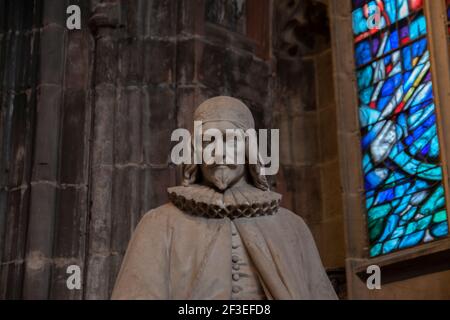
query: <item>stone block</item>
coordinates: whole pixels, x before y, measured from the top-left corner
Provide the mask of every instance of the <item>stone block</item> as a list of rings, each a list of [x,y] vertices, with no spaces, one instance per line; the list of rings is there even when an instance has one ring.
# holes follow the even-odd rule
[[[119,88],[119,94],[114,117],[114,160],[115,164],[122,164],[122,165],[130,163],[137,164],[142,161],[142,110],[146,107],[143,103],[142,90],[138,87],[134,86]]]
[[[10,187],[17,187],[28,182],[32,158],[32,136],[34,132],[33,129],[32,116],[34,112],[32,103],[35,101],[29,101],[29,97],[25,94],[21,93],[13,96],[12,118],[10,118],[9,129],[10,130],[9,135],[5,135],[4,150],[4,155],[6,159],[7,177],[8,181],[5,183]]]
[[[340,176],[340,167],[338,161],[336,161],[325,163],[320,166],[321,176],[321,187],[323,203],[323,215],[324,219],[330,219],[343,214],[342,193],[341,181]]]
[[[146,37],[172,37],[176,35],[177,31],[177,15],[178,11],[179,1],[167,0],[149,0],[147,1],[143,1],[144,22],[145,24],[144,30]]]
[[[345,264],[345,242],[344,233],[343,216],[338,216],[334,218],[336,219],[323,221],[319,223],[310,225],[311,231],[314,237],[325,268],[334,268],[343,267]]]
[[[150,210],[160,206],[168,202],[167,188],[171,187],[176,185],[176,167],[171,166],[167,168],[150,168],[145,170],[141,175],[141,216]]]
[[[151,84],[170,83],[174,82],[176,49],[175,42],[164,40],[147,40],[144,45],[144,80],[146,84]]]
[[[93,129],[93,133],[94,137],[92,143],[95,151],[92,155],[92,166],[96,167],[102,164],[113,165],[113,151],[114,129],[114,110],[116,107],[117,102],[116,97],[116,88],[109,85],[101,85],[96,87],[95,92],[95,108],[94,113],[95,121],[95,125]]]
[[[331,108],[324,109],[319,112],[318,111],[319,130],[318,128],[319,136],[320,159],[322,162],[337,159],[338,155],[337,127],[336,109],[329,107]]]
[[[61,84],[63,78],[65,58],[64,57],[65,30],[61,27],[56,25],[48,25],[42,29],[40,39],[40,84]]]
[[[140,177],[146,170],[135,167],[125,167],[123,168],[116,168],[114,172],[114,177],[112,183],[112,205],[111,222],[111,243],[110,247],[111,251],[115,253],[124,254],[131,236],[131,233],[140,216],[140,200],[141,196],[140,181]]]
[[[43,3],[43,20],[42,22],[44,26],[51,24],[55,24],[61,27],[65,27],[66,25],[67,14],[66,13],[67,5],[68,7],[67,1],[55,0],[44,0]],[[70,4],[75,4],[74,2]]]
[[[90,220],[89,225],[89,254],[92,255],[109,253],[111,239],[112,209],[113,168],[110,166],[104,166],[95,169],[92,174],[92,184],[91,195],[92,199]]]
[[[142,135],[144,158],[145,164],[152,164],[165,165],[169,163],[171,149],[170,142],[171,135],[176,126],[176,104],[174,91],[169,87],[149,87],[144,90],[145,98],[142,123]]]
[[[140,39],[135,39],[133,42],[128,39],[124,39],[126,40],[121,41],[119,47],[120,63],[119,67],[120,75],[120,79],[122,83],[126,86],[133,85],[141,85],[143,81],[146,70],[143,66],[143,62],[145,61],[144,42]]]
[[[294,162],[297,164],[316,164],[319,158],[319,141],[317,131],[317,123],[316,114],[311,114],[313,115],[298,116],[292,117],[292,129],[291,133],[292,135],[291,139],[292,143],[291,148]]]
[[[322,109],[330,107],[335,109],[335,101],[334,80],[334,76],[333,78],[334,71],[331,51],[327,51],[316,57],[316,61],[317,101],[318,109]]]
[[[59,147],[59,133],[60,119],[62,100],[62,92],[61,87],[54,85],[41,85],[38,90],[36,118],[35,145],[38,146],[35,150],[33,173],[33,180],[39,180],[56,181],[57,175]]]
[[[197,58],[196,54],[197,50],[197,47],[201,45],[197,39],[180,39],[177,43],[176,68],[176,75],[177,83],[182,85],[185,84],[197,84],[196,64]]]
[[[102,84],[116,84],[118,75],[119,56],[117,50],[118,52],[118,44],[117,40],[111,37],[105,37],[97,40],[96,47],[96,55],[95,82],[97,85]]]
[[[73,258],[83,259],[85,253],[87,230],[87,219],[89,207],[87,202],[88,200],[88,191],[87,187],[66,187],[58,190],[58,205],[55,217],[55,228],[53,257],[62,260],[69,260]]]
[[[322,194],[320,176],[320,172],[318,168],[314,166],[295,166],[293,173],[288,179],[293,179],[294,193],[295,191],[294,202],[294,212],[303,217],[308,224],[316,223],[322,220]]]
[[[75,90],[67,89],[65,93],[62,118],[61,137],[60,135],[61,142],[60,146],[61,152],[61,158],[59,162],[59,182],[67,184],[77,184],[86,183],[88,175],[87,168],[87,154],[89,149],[88,142],[88,133],[90,128],[85,125],[89,115],[89,105],[87,101],[86,92],[83,90]]]
[[[92,40],[89,39],[85,32],[73,30],[69,32],[67,35],[66,61],[65,79],[64,83],[66,88],[80,90],[89,88],[90,67],[90,47],[93,45]]]

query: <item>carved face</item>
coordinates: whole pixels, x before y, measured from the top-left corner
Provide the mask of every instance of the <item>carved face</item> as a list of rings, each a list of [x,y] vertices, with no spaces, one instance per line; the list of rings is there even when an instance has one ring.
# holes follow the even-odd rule
[[[234,144],[234,140],[227,141],[226,136],[226,129],[238,129],[232,123],[221,121],[219,122],[209,122],[203,125],[203,132],[205,132],[209,129],[218,129],[222,134],[223,139],[224,151],[222,154],[217,154],[218,150],[214,150],[214,157],[222,157],[224,165],[215,163],[210,165],[206,164],[204,160],[200,166],[205,185],[213,186],[222,191],[223,191],[237,184],[245,183],[246,169],[246,164],[225,164],[227,145],[233,142],[235,151],[234,158],[238,151],[238,144]],[[204,142],[203,147],[207,146],[211,142]]]

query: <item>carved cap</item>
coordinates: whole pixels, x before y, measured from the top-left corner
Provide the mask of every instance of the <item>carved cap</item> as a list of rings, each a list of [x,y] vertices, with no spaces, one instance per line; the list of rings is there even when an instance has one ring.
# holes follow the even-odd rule
[[[232,123],[242,130],[255,129],[255,123],[251,112],[247,106],[240,100],[226,96],[219,96],[207,100],[198,107],[194,114],[194,121],[202,121],[203,123],[212,122],[227,121]]]

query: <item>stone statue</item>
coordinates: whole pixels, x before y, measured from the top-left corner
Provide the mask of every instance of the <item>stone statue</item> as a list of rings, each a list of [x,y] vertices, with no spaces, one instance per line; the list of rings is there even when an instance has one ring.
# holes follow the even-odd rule
[[[184,165],[183,172],[183,186],[168,189],[170,203],[153,210],[144,216],[137,227],[130,242],[112,294],[112,299],[192,299],[201,300],[218,299],[222,300],[237,299],[253,300],[274,299],[337,299],[336,295],[323,267],[311,233],[302,219],[297,215],[279,206],[281,198],[279,194],[270,191],[266,178],[261,175],[258,164],[222,165]],[[254,127],[254,120],[250,111],[241,101],[230,97],[216,97],[205,102],[195,111],[194,120],[203,122],[204,127],[222,130],[238,128],[245,130]]]

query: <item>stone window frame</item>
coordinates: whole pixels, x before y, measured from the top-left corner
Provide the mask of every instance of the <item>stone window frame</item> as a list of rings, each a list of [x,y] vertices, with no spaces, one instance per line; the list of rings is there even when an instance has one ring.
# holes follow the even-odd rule
[[[354,56],[354,43],[352,27],[352,9],[351,0],[330,0],[330,17],[334,66],[334,76],[336,91],[339,151],[341,167],[342,195],[343,199],[346,252],[346,268],[349,298],[358,297],[358,288],[365,287],[365,280],[368,276],[366,267],[377,264],[381,269],[381,283],[390,283],[415,277],[421,275],[450,269],[450,235],[446,238],[411,248],[372,258],[369,255],[369,245],[366,219],[367,215],[365,207],[364,182],[360,144],[360,129],[359,125],[357,87]],[[447,209],[450,210],[450,182],[449,178],[450,166],[450,59],[447,47],[448,40],[445,1],[424,0],[424,11],[427,19],[431,66],[440,141]]]

